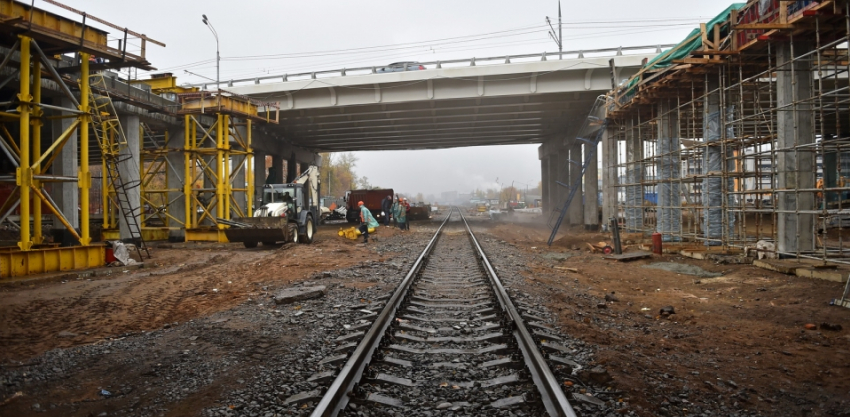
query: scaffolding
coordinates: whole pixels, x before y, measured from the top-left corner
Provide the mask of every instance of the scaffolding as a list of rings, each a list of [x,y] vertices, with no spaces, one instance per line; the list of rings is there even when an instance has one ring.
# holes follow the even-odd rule
[[[254,121],[276,123],[270,117],[272,108],[277,108],[277,104],[263,103],[220,89],[216,91],[204,91],[179,94],[181,106],[179,113],[184,115],[184,171],[185,227],[186,241],[203,241],[228,242],[223,230],[228,226],[224,222],[237,217],[251,217],[253,210],[254,182],[253,174],[252,125]],[[258,116],[261,108],[265,109],[266,117]]]
[[[107,32],[87,26],[85,13],[81,23],[11,0],[0,0],[0,45],[6,52],[0,67],[0,88],[20,80],[12,100],[0,104],[1,147],[5,167],[14,167],[14,175],[0,175],[0,181],[15,184],[0,206],[0,222],[14,216],[19,221],[10,223],[19,230],[17,246],[0,248],[0,278],[45,272],[69,270],[104,265],[104,245],[94,243],[90,227],[90,195],[91,185],[89,133],[92,122],[89,74],[93,71],[109,68],[132,67],[152,69],[145,57],[146,41],[165,46],[147,37],[125,29],[123,41],[119,40],[117,48],[107,44]],[[50,194],[62,183],[75,183],[79,190],[79,230],[69,220],[75,217]],[[61,175],[52,172],[56,162],[63,159],[62,151],[77,135],[79,146],[77,173]],[[50,213],[79,246],[61,247],[43,229],[44,215]],[[63,121],[62,129],[53,129],[53,138],[45,135],[42,128],[46,121]],[[141,38],[141,51],[128,51],[127,36]],[[60,97],[48,99],[43,94],[47,88]],[[52,0],[55,5],[68,8]]]
[[[844,176],[850,167],[850,57],[847,50],[850,39],[850,8],[847,1],[804,1],[756,0],[734,6],[675,47],[648,63],[636,76],[608,95],[609,140],[614,141],[610,151],[615,153],[616,178],[610,178],[605,192],[617,194],[617,212],[627,231],[644,234],[661,233],[665,241],[683,241],[724,248],[753,248],[760,241],[774,244],[775,250],[761,250],[769,254],[850,263],[844,242],[850,221],[850,185]]]

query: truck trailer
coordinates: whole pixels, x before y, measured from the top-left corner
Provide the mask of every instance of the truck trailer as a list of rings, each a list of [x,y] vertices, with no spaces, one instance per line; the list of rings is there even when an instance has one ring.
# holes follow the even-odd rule
[[[346,218],[349,223],[359,223],[360,215],[360,210],[358,204],[359,201],[363,201],[364,205],[371,211],[373,215],[380,223],[385,215],[391,215],[391,213],[382,214],[381,203],[388,196],[393,197],[394,193],[393,189],[375,189],[367,190],[351,190],[347,192],[344,198],[346,205]]]

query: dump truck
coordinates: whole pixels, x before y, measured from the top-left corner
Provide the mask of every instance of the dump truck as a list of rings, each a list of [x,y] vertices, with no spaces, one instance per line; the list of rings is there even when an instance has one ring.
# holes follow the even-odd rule
[[[346,203],[346,219],[351,223],[359,223],[360,210],[358,204],[359,201],[363,201],[365,206],[368,208],[379,223],[383,221],[384,215],[391,215],[391,213],[382,214],[381,203],[389,194],[391,198],[394,194],[393,189],[377,189],[367,190],[351,190],[346,193],[344,200]]]
[[[318,167],[311,166],[291,183],[283,184],[264,184],[262,203],[253,214],[253,217],[238,218],[229,220],[217,219],[230,227],[224,230],[229,242],[242,242],[246,248],[255,248],[260,241],[265,246],[283,243],[312,243],[316,230],[316,226],[321,214],[319,206],[319,188]]]

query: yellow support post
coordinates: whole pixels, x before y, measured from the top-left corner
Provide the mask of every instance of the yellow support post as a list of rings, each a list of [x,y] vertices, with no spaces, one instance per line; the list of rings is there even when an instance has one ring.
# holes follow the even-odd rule
[[[140,201],[139,214],[139,224],[140,234],[145,222],[145,197],[146,199],[144,178],[145,174],[144,140],[144,132],[143,123],[139,123],[139,133],[138,131],[139,139],[139,177],[140,181],[139,188]]]
[[[184,229],[191,229],[193,226],[191,192],[192,194],[192,175],[190,161],[190,126],[192,122],[190,115],[184,115],[184,184],[183,188],[185,205],[185,210]]]
[[[159,204],[163,204],[165,208],[165,220],[164,226],[168,227],[172,224],[170,213],[171,212],[169,208],[170,206],[169,195],[166,191]],[[167,155],[163,155],[164,158],[166,158],[165,175],[165,180],[166,190],[170,192],[171,188],[169,185],[169,176],[171,175],[168,168]],[[164,138],[163,145],[166,150],[169,142],[169,133],[167,128],[164,133]]]
[[[217,152],[217,165],[216,174],[217,178],[216,189],[216,217],[224,218],[225,187],[224,168],[224,139],[223,139],[225,132],[223,131],[224,125],[224,120],[225,116],[220,113],[217,116],[216,132],[217,140]],[[218,224],[217,227],[220,231],[224,229],[224,224]]]
[[[32,183],[32,172],[30,168],[30,117],[31,107],[30,82],[31,38],[19,34],[20,41],[20,91],[17,97],[21,103],[17,109],[20,116],[20,165],[16,173],[16,183],[20,188],[20,240],[17,245],[23,251],[30,251],[32,247],[30,228],[30,187]]]
[[[91,122],[91,117],[89,113],[89,97],[90,93],[89,76],[89,60],[90,54],[81,51],[80,55],[81,63],[80,92],[81,96],[80,103],[80,109],[83,113],[80,117],[81,124],[80,129],[79,147],[80,151],[80,162],[78,184],[80,191],[80,219],[81,237],[80,242],[82,246],[87,246],[91,244],[90,229],[90,216],[89,203],[91,183],[91,174],[89,170],[89,126]]]
[[[246,217],[253,217],[253,200],[255,191],[254,188],[254,174],[253,152],[251,147],[252,123],[251,119],[246,119],[246,129],[247,133],[246,144],[247,147],[246,152],[246,171],[247,187],[246,196],[247,200],[246,209]]]
[[[222,163],[224,170],[224,214],[222,218],[227,219],[231,219],[231,201],[232,191],[231,168],[230,135],[230,115],[224,115],[223,119],[224,125],[223,131],[224,135],[223,149],[224,147]],[[225,228],[223,226],[219,228]]]
[[[30,168],[32,173],[40,173],[41,145],[41,132],[43,111],[39,105],[41,98],[41,65],[40,60],[36,59],[32,63],[33,106],[31,123],[32,127],[32,158],[33,164]],[[42,217],[42,202],[33,198],[33,244],[38,245],[43,244]],[[41,181],[33,179],[32,183],[32,187],[38,195],[41,188]]]
[[[105,173],[106,165],[106,160],[102,153],[101,162],[101,196],[102,230],[107,230],[112,228],[109,213],[109,197],[110,187],[106,171]]]

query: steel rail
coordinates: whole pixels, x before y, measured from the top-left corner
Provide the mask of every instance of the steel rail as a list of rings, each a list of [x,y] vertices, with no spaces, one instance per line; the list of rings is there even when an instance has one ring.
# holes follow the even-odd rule
[[[496,295],[503,309],[510,317],[515,326],[513,333],[523,354],[524,360],[540,395],[549,416],[572,417],[577,417],[559,383],[554,376],[530,333],[525,326],[520,314],[508,296],[504,287],[490,262],[471,230],[465,218],[461,212],[461,218],[469,233],[470,238],[478,253],[486,273],[490,279]]]
[[[388,301],[386,305],[369,330],[365,335],[311,414],[311,417],[328,416],[335,416],[348,405],[349,395],[362,376],[364,370],[390,324],[405,296],[409,287],[433,249],[441,233],[443,228],[451,217],[454,208],[448,214],[423,251],[419,256],[399,286]]]

